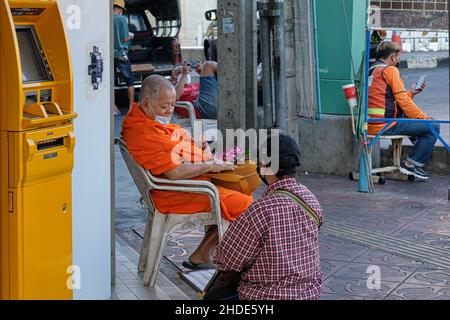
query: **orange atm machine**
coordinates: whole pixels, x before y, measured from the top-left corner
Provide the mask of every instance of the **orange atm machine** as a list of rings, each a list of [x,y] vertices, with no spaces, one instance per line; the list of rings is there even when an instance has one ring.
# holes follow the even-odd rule
[[[75,140],[72,121],[77,116],[73,111],[72,71],[66,34],[56,0],[0,0],[0,299],[72,299],[71,273],[72,259],[72,203],[71,186]]]

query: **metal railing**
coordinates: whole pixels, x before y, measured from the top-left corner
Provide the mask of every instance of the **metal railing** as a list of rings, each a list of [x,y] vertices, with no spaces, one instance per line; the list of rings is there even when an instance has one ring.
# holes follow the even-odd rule
[[[441,50],[448,50],[448,36],[443,37],[429,36],[430,37],[424,36],[420,36],[422,37],[402,37],[402,42],[404,43],[409,41],[411,44],[411,52],[413,52],[417,51],[416,48],[420,46],[420,41],[426,39],[434,40],[435,39],[439,40],[440,39],[446,39],[447,44],[447,48],[441,48]],[[439,48],[439,41],[432,41],[429,43],[437,43],[438,45],[437,50],[440,51]]]
[[[370,2],[372,6],[380,7],[382,11],[397,11],[399,10],[404,11],[408,11],[421,12],[426,11],[437,12],[448,11],[448,5],[446,0],[384,0],[371,0]]]

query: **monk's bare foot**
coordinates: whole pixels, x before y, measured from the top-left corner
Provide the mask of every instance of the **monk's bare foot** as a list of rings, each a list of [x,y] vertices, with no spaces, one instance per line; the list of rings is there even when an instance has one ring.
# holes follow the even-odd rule
[[[195,252],[190,256],[189,261],[195,264],[202,264],[207,263],[212,261],[212,252],[214,251],[219,239],[218,234],[217,226],[209,226],[206,231],[204,237]]]
[[[189,257],[189,261],[193,263],[195,265],[204,264],[210,262],[212,262],[210,258],[210,255],[208,254],[194,253]]]

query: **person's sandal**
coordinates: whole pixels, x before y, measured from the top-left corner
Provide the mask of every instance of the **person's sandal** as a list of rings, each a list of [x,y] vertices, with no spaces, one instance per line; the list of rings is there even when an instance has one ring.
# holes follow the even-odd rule
[[[207,270],[216,269],[217,267],[218,266],[211,262],[208,262],[199,264],[195,264],[189,260],[182,262],[183,267],[184,267],[191,270]]]

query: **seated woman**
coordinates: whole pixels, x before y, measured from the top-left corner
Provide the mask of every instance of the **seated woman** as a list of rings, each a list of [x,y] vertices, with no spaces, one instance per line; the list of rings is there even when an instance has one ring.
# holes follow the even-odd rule
[[[176,91],[176,97],[177,101],[183,101],[192,103],[196,111],[196,115],[197,119],[217,119],[217,62],[208,61],[203,64],[199,62],[195,67],[196,72],[200,75],[200,83],[191,83],[190,73],[191,71],[191,65],[184,61],[183,65],[178,66],[174,68],[171,79]],[[183,109],[176,109],[177,113],[184,117],[188,117],[187,111]]]
[[[175,87],[169,81],[158,75],[152,75],[145,80],[141,89],[139,104],[133,106],[123,122],[122,129],[122,136],[129,150],[135,161],[156,176],[163,175],[166,179],[177,180],[197,179],[209,180],[204,174],[230,170],[234,170],[234,165],[216,163],[206,145],[198,146],[187,132],[177,125],[169,124],[173,112],[176,99]],[[205,195],[193,194],[180,192],[155,190],[151,192],[151,197],[157,210],[163,214],[190,214],[210,211],[210,199]],[[222,217],[233,222],[253,201],[253,197],[234,191],[218,187]],[[218,237],[217,226],[209,228],[201,244],[184,265],[192,269],[213,268],[211,253],[218,243]]]

